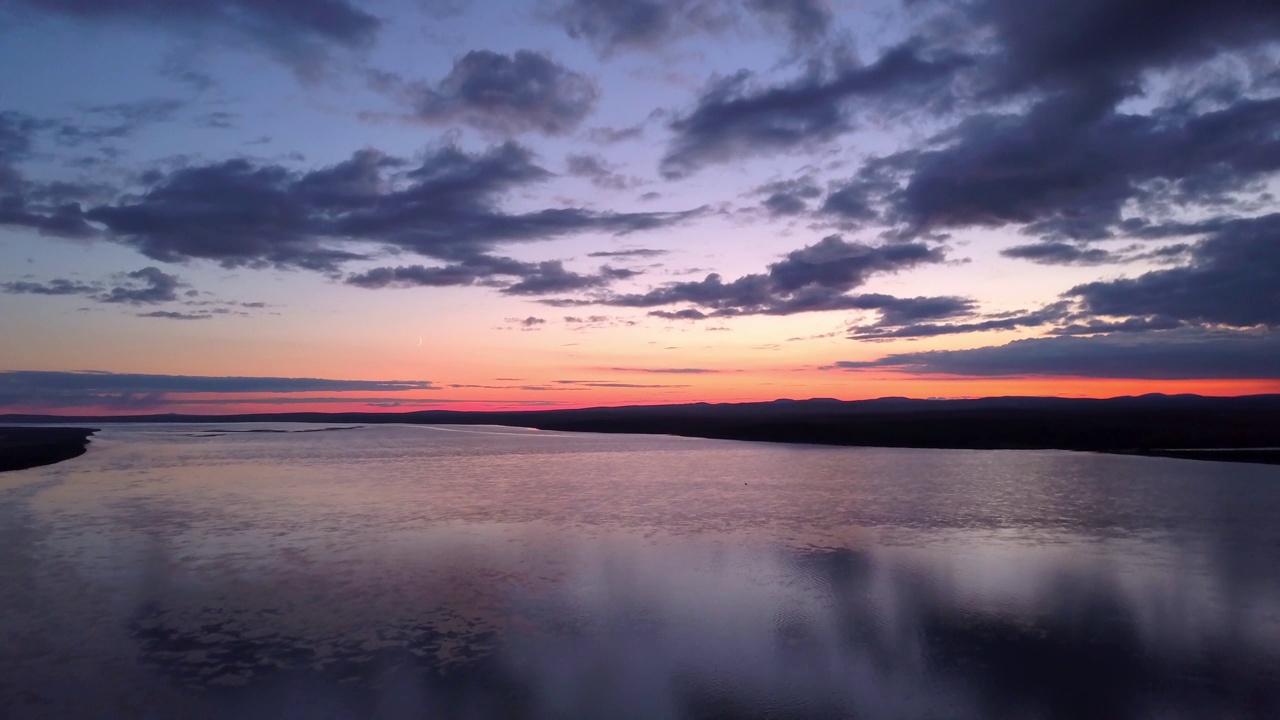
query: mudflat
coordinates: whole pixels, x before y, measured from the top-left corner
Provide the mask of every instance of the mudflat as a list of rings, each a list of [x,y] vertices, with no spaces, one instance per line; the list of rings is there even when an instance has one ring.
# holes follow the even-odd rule
[[[95,429],[72,427],[0,427],[0,471],[18,470],[60,462],[83,454]]]

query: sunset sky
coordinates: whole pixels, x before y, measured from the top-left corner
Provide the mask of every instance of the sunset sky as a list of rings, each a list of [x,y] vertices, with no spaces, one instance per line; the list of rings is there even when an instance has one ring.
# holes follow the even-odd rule
[[[500,0],[0,0],[0,412],[112,413],[531,408],[821,397],[1112,396],[1153,392],[1231,395],[1280,391],[1280,10],[1257,0],[966,0]]]

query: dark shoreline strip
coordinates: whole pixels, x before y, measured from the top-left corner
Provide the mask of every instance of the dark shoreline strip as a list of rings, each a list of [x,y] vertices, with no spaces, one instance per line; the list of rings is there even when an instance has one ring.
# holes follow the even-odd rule
[[[1194,460],[1229,462],[1237,462],[1280,465],[1280,449],[1264,449],[1163,449],[1120,451],[1112,451],[1116,454],[1121,454]]]
[[[19,470],[53,464],[76,457],[85,453],[91,437],[98,430],[87,428],[65,427],[0,427],[0,472]]]

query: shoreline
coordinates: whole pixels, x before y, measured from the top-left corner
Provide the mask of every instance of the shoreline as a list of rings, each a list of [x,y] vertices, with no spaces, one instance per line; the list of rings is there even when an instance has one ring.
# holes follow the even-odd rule
[[[895,398],[861,401],[818,399],[729,404],[643,405],[556,410],[482,411],[431,410],[389,413],[349,412],[338,413],[298,412],[227,415],[152,415],[76,417],[41,415],[0,415],[0,423],[67,424],[62,427],[12,428],[10,434],[26,433],[26,442],[0,440],[0,468],[12,469],[47,464],[79,455],[92,432],[86,424],[171,423],[226,424],[256,422],[327,424],[495,425],[556,431],[664,435],[728,440],[835,446],[991,450],[1058,450],[1216,461],[1280,464],[1280,395],[1225,397],[1151,395],[1100,400],[1022,397],[935,401]]]
[[[1280,465],[1280,448],[1225,448],[1223,449],[1151,449],[1123,451],[1110,451],[1110,454],[1117,454],[1190,460]]]
[[[530,428],[601,434],[629,433],[794,445],[819,445],[823,446],[970,450],[1052,450],[1188,460],[1280,465],[1280,448],[1111,448],[1040,445],[1021,446],[996,443],[944,443],[934,442],[874,444],[845,440],[792,437],[762,437],[756,432],[698,432],[690,428],[683,428],[675,432],[670,429],[598,427],[538,427],[533,424],[495,424],[499,426],[525,429]],[[0,427],[0,473],[50,465],[74,458],[86,453],[92,436],[100,430],[96,428],[54,426],[29,426],[25,427]],[[255,419],[221,420],[230,423],[261,421]],[[439,424],[473,425],[473,423],[444,422]],[[267,432],[238,430],[229,432]]]
[[[16,471],[55,464],[84,454],[87,450],[90,438],[98,429],[75,427],[0,427],[0,472]]]

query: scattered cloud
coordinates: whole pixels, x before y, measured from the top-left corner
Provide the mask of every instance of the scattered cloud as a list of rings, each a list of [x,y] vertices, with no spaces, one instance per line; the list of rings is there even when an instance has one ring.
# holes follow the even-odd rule
[[[597,188],[609,190],[623,190],[628,189],[636,185],[638,181],[618,172],[617,167],[610,164],[597,154],[570,154],[566,159],[567,170],[569,175],[587,178]]]
[[[593,109],[599,94],[598,87],[586,76],[568,69],[539,52],[520,50],[511,55],[484,50],[472,50],[456,60],[450,73],[435,85],[407,81],[391,73],[377,72],[370,74],[374,88],[391,93],[409,106],[415,119],[430,124],[463,124],[501,135],[529,132],[562,135],[574,130]]]
[[[169,311],[149,311],[151,312],[139,313],[136,316],[146,318],[158,318],[176,320],[202,320],[214,318],[215,314],[211,312],[191,312]]]
[[[485,285],[500,288],[502,293],[510,295],[541,295],[604,287],[616,281],[638,275],[637,271],[603,265],[595,273],[583,273],[567,270],[560,261],[525,262],[503,257],[477,255],[449,265],[428,267],[420,265],[375,268],[346,276],[346,283],[367,289]]]
[[[641,248],[633,249],[611,251],[597,251],[588,253],[587,256],[597,258],[642,258],[646,259],[658,257],[668,254],[668,250]]]
[[[110,237],[164,263],[208,258],[228,267],[291,267],[333,272],[342,264],[367,257],[367,248],[352,248],[352,243],[374,243],[424,256],[465,262],[503,243],[537,241],[588,231],[622,234],[662,227],[690,218],[698,213],[610,213],[567,207],[505,213],[499,206],[502,195],[545,179],[551,174],[534,163],[531,151],[511,141],[476,155],[449,144],[429,152],[416,166],[374,150],[362,150],[337,165],[299,174],[283,166],[236,159],[205,165],[192,165],[154,176],[145,191],[115,204],[90,208],[84,217],[105,225]]]
[[[187,101],[171,98],[151,98],[133,102],[89,106],[80,108],[76,121],[67,120],[49,123],[53,139],[57,144],[71,147],[87,144],[98,144],[105,141],[129,137],[150,125],[172,120],[180,110],[187,106]]]
[[[65,295],[79,295],[104,303],[139,305],[171,302],[179,300],[178,290],[187,286],[180,278],[152,266],[135,271],[117,274],[114,279],[114,285],[110,287],[99,282],[83,282],[59,278],[47,282],[17,281],[0,284],[0,291],[12,294]]]
[[[1116,261],[1112,252],[1099,248],[1085,248],[1062,242],[1047,242],[1015,246],[1002,250],[1000,254],[1008,258],[1024,259],[1041,264],[1050,265],[1094,265],[1111,263]]]
[[[656,317],[689,320],[742,315],[787,315],[804,312],[835,310],[879,310],[886,313],[917,314],[925,311],[950,315],[968,307],[968,301],[954,298],[897,298],[880,294],[849,295],[850,291],[866,283],[873,275],[893,273],[921,265],[943,262],[944,252],[921,243],[906,243],[875,246],[846,241],[840,235],[831,235],[815,244],[790,252],[781,260],[769,266],[767,272],[747,275],[727,282],[717,273],[708,274],[703,280],[668,283],[643,293],[606,295],[584,302],[623,307],[652,308],[684,303],[696,306],[679,310],[657,310],[650,313]]]
[[[609,369],[618,372],[640,373],[663,374],[714,374],[723,372],[719,370],[700,368],[629,368],[615,367]]]
[[[158,268],[151,266],[125,274],[126,283],[112,288],[97,298],[100,302],[111,303],[123,303],[137,305],[170,302],[178,299],[177,290],[186,285],[176,276],[162,271]]]
[[[102,286],[100,285],[59,278],[47,282],[17,281],[0,284],[0,288],[6,293],[15,294],[32,294],[56,296],[65,295],[89,295],[96,294],[102,291]]]
[[[528,316],[524,318],[506,318],[505,321],[519,326],[523,329],[535,329],[539,326],[546,324],[547,320],[534,316]]]
[[[756,193],[765,196],[762,205],[769,214],[775,216],[784,216],[804,214],[810,211],[809,202],[823,195],[823,191],[808,177],[799,179],[771,182],[757,188]]]
[[[576,386],[600,388],[639,389],[655,389],[684,388],[690,385],[686,385],[629,383],[604,380],[590,380],[562,379],[553,381],[554,384]]]
[[[0,406],[40,406],[59,407],[132,404],[144,401],[153,404],[174,394],[210,394],[348,392],[396,392],[439,389],[429,381],[382,381],[273,377],[226,377],[175,375],[129,374],[94,371],[72,372],[48,371],[2,371],[0,375]]]

